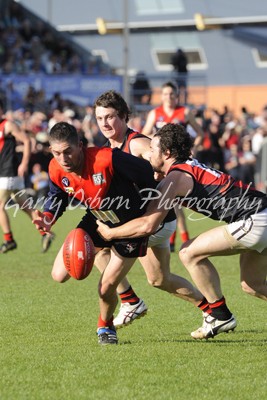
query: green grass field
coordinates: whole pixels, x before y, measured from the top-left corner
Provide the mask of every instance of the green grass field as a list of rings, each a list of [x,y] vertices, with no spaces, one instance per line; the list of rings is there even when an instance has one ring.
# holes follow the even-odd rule
[[[102,347],[97,344],[96,325],[99,312],[97,291],[98,273],[95,269],[86,280],[78,282],[73,280],[61,285],[52,281],[50,273],[54,258],[65,236],[77,224],[83,211],[68,211],[54,227],[56,238],[49,252],[45,254],[40,254],[40,238],[38,233],[25,215],[19,212],[12,224],[18,245],[18,250],[0,256],[0,296],[1,338],[0,400],[111,400],[116,399],[139,400],[195,400],[262,399],[266,398],[267,382],[266,374],[267,356],[266,303],[240,292],[238,257],[218,258],[214,260],[221,276],[223,291],[229,306],[238,320],[238,327],[234,333],[222,334],[208,341],[197,342],[190,338],[190,332],[202,324],[201,313],[188,303],[150,287],[146,281],[144,272],[137,262],[129,275],[132,285],[149,306],[149,311],[146,317],[137,321],[130,326],[118,331],[119,345]],[[189,223],[190,236],[216,225],[212,222],[203,220]],[[177,255],[172,254],[172,271],[188,278],[187,273],[180,263]]]

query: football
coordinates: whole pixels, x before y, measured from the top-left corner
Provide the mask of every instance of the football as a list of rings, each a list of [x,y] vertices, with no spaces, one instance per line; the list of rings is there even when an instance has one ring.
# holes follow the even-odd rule
[[[66,270],[67,270],[70,276],[77,280],[82,280],[86,278],[90,273],[93,267],[95,256],[95,250],[93,242],[91,238],[86,231],[80,228],[76,228],[71,231],[66,238],[63,247],[63,258]]]

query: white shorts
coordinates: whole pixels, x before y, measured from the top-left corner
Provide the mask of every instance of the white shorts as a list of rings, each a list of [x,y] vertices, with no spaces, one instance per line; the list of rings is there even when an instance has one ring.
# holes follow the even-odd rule
[[[17,176],[13,177],[0,177],[0,189],[4,190],[17,191],[21,190],[25,188],[24,179],[24,178]]]
[[[21,190],[25,189],[25,187],[24,178],[16,176],[17,177],[0,177],[0,200],[4,202],[5,202],[13,195],[14,195]]]
[[[170,245],[169,241],[170,237],[176,229],[176,218],[175,220],[168,222],[164,223],[161,229],[160,229],[154,234],[150,236],[149,235],[148,247],[153,247],[155,246],[159,248],[163,248],[170,247]]]
[[[241,220],[230,224],[225,226],[228,233],[241,245],[240,248],[246,248],[251,250],[255,250],[261,253],[265,249],[267,248],[267,209],[264,210],[256,214],[251,215],[250,217],[245,220]]]

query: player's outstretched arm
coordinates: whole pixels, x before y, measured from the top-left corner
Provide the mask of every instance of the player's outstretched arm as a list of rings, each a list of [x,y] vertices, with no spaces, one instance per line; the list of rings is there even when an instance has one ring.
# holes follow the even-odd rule
[[[114,228],[110,228],[99,220],[97,220],[98,229],[97,230],[100,235],[106,240],[109,241],[114,239],[129,238],[133,238],[150,235],[153,231],[152,225],[149,221],[147,217],[142,217],[130,221],[120,226]],[[156,230],[157,226],[156,228],[153,230]]]
[[[154,196],[149,193],[149,202],[146,213],[141,217],[132,220],[122,225],[112,228],[109,227],[100,221],[97,221],[98,227],[97,231],[104,239],[109,241],[114,239],[133,238],[152,235],[158,228],[171,208],[173,208],[172,203],[176,196],[176,188],[173,183],[172,178],[168,176],[162,180],[155,191]]]

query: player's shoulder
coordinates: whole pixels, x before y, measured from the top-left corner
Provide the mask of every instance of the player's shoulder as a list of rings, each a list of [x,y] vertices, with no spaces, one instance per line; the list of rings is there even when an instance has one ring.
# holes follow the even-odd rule
[[[111,150],[111,148],[106,146],[99,147],[97,146],[89,146],[91,147],[87,147],[84,149],[85,153],[90,155],[95,154],[102,154],[109,153]]]
[[[135,140],[131,140],[130,145],[131,154],[139,156],[143,151],[148,151],[150,148],[150,144],[151,140],[149,137],[142,134],[142,135],[137,136],[133,139]],[[136,150],[138,154],[134,154]]]
[[[89,147],[85,149],[85,163],[87,166],[87,168],[95,170],[97,168],[103,168],[101,169],[110,168],[112,165],[113,161],[113,149],[109,147],[99,147],[95,146],[93,147]]]
[[[1,124],[1,128],[3,131],[5,136],[6,135],[10,133],[12,134],[13,128],[14,126],[15,128],[15,124],[11,121],[7,120],[9,119],[4,118],[3,120],[2,118]]]

